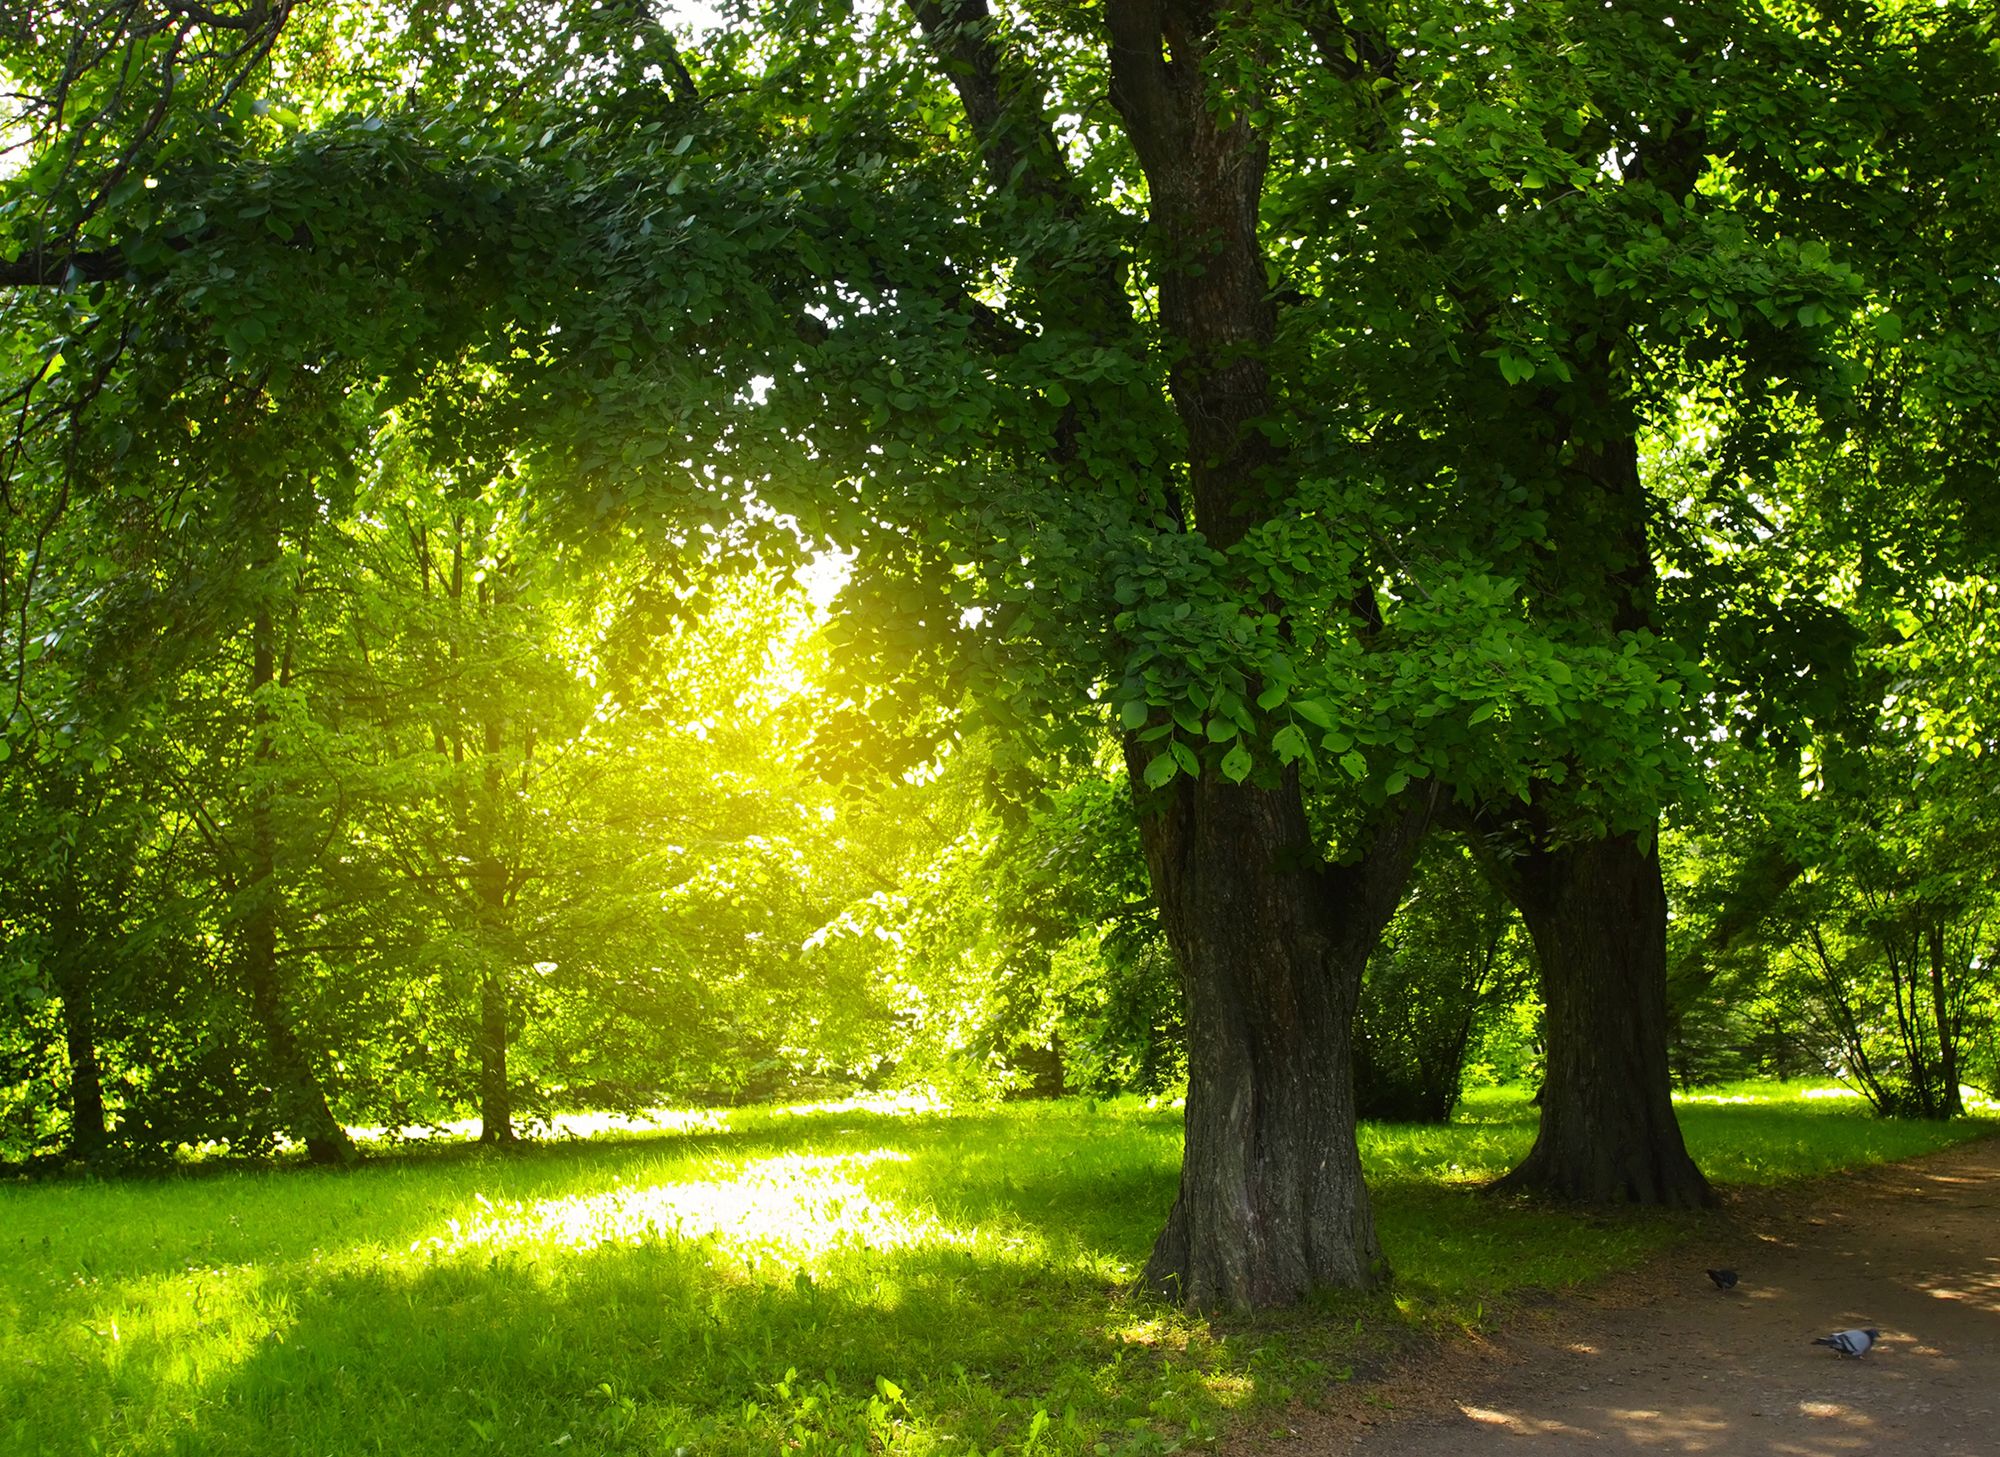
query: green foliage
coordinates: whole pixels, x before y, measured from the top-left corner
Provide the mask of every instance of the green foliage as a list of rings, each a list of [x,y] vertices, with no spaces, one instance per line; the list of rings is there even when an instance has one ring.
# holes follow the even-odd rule
[[[1422,853],[1407,896],[1370,960],[1364,979],[1354,1028],[1356,1105],[1361,1118],[1405,1122],[1449,1122],[1463,1090],[1470,1061],[1492,1034],[1494,1023],[1522,1001],[1531,981],[1531,960],[1516,916],[1479,873],[1467,848],[1434,839]]]

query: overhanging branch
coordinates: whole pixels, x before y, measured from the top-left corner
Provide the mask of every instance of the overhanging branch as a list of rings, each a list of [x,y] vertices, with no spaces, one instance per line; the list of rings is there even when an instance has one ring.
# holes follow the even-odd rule
[[[11,259],[0,259],[0,287],[65,287],[80,283],[112,281],[124,277],[128,271],[124,255],[119,250],[97,250],[55,256],[33,254]]]

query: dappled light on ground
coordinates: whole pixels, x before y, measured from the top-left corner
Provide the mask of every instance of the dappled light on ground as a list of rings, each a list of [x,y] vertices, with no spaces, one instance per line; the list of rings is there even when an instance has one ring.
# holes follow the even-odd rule
[[[2000,1255],[1987,1255],[1977,1269],[1960,1272],[1949,1278],[1929,1277],[1920,1279],[1918,1284],[1934,1298],[1963,1303],[2000,1316]]]
[[[1531,1418],[1515,1413],[1468,1405],[1461,1408],[1468,1418],[1485,1426],[1500,1428],[1511,1434],[1521,1436],[1542,1436],[1554,1432],[1572,1433],[1579,1431],[1562,1423]]]
[[[492,1201],[475,1194],[474,1208],[409,1246],[412,1255],[448,1254],[536,1245],[585,1250],[663,1239],[710,1243],[752,1267],[773,1258],[809,1262],[842,1245],[881,1252],[916,1247],[967,1248],[977,1237],[873,1195],[861,1176],[876,1164],[910,1162],[908,1153],[879,1147],[865,1152],[835,1155],[786,1155],[750,1160],[719,1177],[664,1184],[636,1185],[537,1201]]]

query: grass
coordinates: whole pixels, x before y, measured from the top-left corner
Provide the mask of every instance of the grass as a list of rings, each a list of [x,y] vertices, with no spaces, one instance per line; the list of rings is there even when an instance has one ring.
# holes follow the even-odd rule
[[[683,1130],[554,1145],[507,1157],[440,1149],[381,1159],[355,1173],[221,1171],[156,1181],[24,1183],[0,1189],[0,1449],[12,1454],[553,1453],[1141,1453],[1177,1450],[1340,1377],[1417,1325],[1474,1321],[1525,1287],[1568,1288],[1630,1263],[1690,1230],[1689,1217],[1572,1215],[1473,1195],[1532,1141],[1533,1113],[1516,1093],[1475,1096],[1451,1128],[1368,1126],[1362,1135],[1384,1241],[1399,1276],[1393,1292],[1255,1320],[1199,1320],[1137,1299],[1125,1292],[1174,1193],[1179,1114],[1134,1103],[1029,1105],[971,1111],[761,1110],[691,1119]],[[1691,1148],[1716,1177],[1759,1184],[1924,1152],[1993,1126],[1881,1123],[1847,1100],[1803,1097],[1804,1089],[1738,1088],[1681,1107]]]

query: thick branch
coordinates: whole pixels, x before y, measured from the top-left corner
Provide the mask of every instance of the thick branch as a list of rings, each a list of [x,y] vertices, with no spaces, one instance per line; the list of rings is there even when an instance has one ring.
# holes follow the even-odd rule
[[[1094,206],[1069,169],[1062,146],[1045,112],[1046,87],[1004,42],[1003,34],[985,0],[906,0],[929,46],[939,59],[965,111],[993,190],[1043,204],[1065,220],[1083,220]],[[1032,261],[1046,280],[1056,280],[1060,295],[1046,302],[1072,326],[1107,338],[1130,330],[1133,316],[1125,293],[1122,264],[1109,258],[1095,264],[1069,248]],[[983,329],[1006,321],[973,315]]]
[[[1082,204],[1044,111],[1045,90],[999,42],[997,27],[985,0],[907,0],[932,51],[940,58],[976,135],[991,185],[997,190],[1013,188],[1056,201],[1065,215],[1078,212]]]
[[[1323,866],[1320,876],[1327,895],[1341,910],[1334,922],[1362,960],[1372,950],[1398,907],[1420,847],[1431,826],[1441,795],[1441,785],[1434,779],[1410,787],[1387,805],[1367,836],[1362,856],[1351,864]]]
[[[1162,157],[1178,145],[1184,148],[1179,119],[1168,83],[1165,53],[1165,20],[1159,0],[1112,0],[1107,9],[1113,99],[1150,174],[1154,166],[1147,156]]]
[[[1309,7],[1304,27],[1323,63],[1334,74],[1347,82],[1371,82],[1377,79],[1396,80],[1398,68],[1396,51],[1380,36],[1358,25],[1343,14],[1337,3],[1323,3]]]
[[[255,0],[238,14],[227,14],[191,0],[166,0],[165,7],[169,12],[209,27],[255,33],[271,20],[272,8],[268,0]]]
[[[122,252],[114,249],[65,254],[53,257],[37,254],[11,259],[0,259],[0,287],[63,287],[85,282],[115,281],[125,275],[126,265]]]

